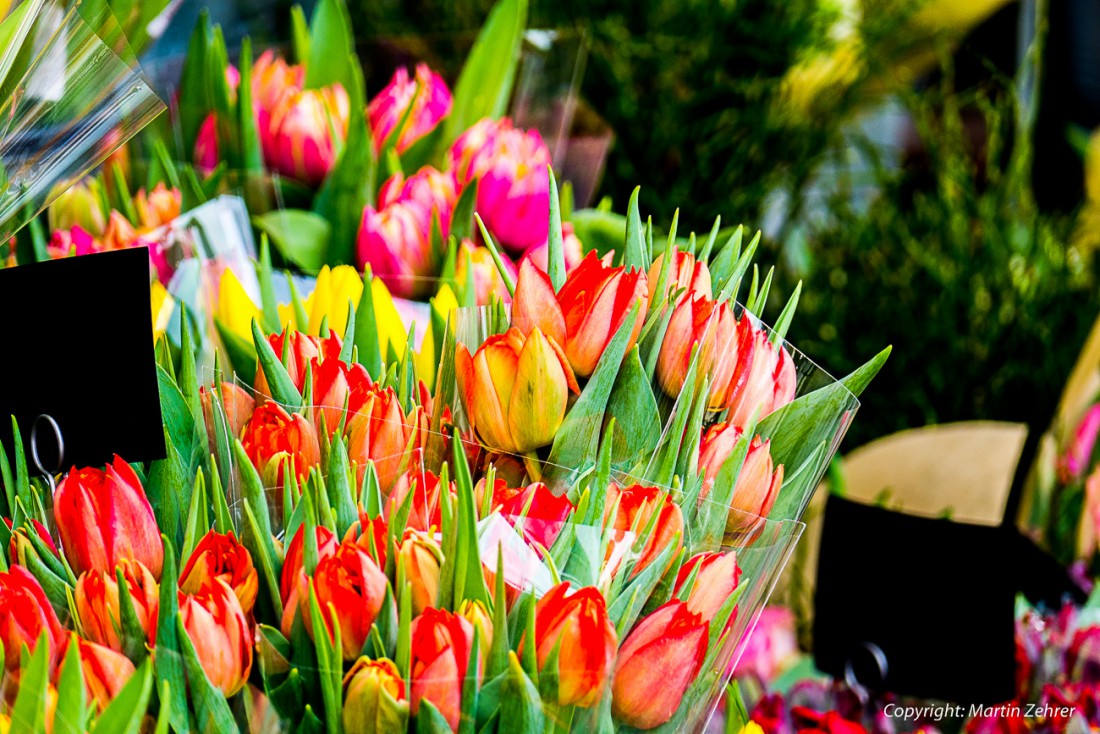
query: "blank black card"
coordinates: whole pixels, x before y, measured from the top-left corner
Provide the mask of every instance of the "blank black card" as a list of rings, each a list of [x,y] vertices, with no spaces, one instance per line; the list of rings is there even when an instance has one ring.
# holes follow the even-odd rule
[[[17,417],[30,462],[29,438],[33,421],[43,413],[53,417],[61,429],[65,446],[64,469],[104,464],[116,453],[129,462],[156,460],[165,456],[151,320],[149,255],[146,248],[131,249],[0,269],[0,436],[10,459],[14,459],[10,415]],[[53,446],[52,431],[39,430],[44,464]]]

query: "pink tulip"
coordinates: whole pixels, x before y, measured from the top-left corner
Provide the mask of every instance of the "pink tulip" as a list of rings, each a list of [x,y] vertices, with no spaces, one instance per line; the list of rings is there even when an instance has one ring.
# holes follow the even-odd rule
[[[253,105],[265,160],[270,162],[276,159],[276,149],[271,121],[271,116],[286,96],[299,93],[304,82],[304,67],[300,65],[291,65],[268,49],[254,62],[252,70],[252,85]]]
[[[1058,474],[1061,482],[1067,484],[1079,478],[1087,471],[1097,439],[1100,434],[1100,402],[1089,408],[1077,425],[1065,453],[1058,461]]]
[[[404,117],[408,115],[403,127],[398,134],[395,146],[397,153],[403,153],[416,141],[434,129],[439,122],[450,113],[453,103],[451,92],[442,77],[433,71],[425,64],[421,63],[416,66],[415,78],[410,79],[407,67],[397,69],[388,85],[369,103],[368,113],[375,151],[380,151],[384,143]],[[407,112],[411,104],[412,110]]]
[[[51,258],[55,259],[74,255],[78,256],[97,252],[103,249],[90,234],[77,224],[68,230],[58,230],[54,231],[48,244],[47,250]]]
[[[217,137],[217,121],[215,113],[210,113],[204,120],[199,130],[194,147],[193,160],[195,165],[204,173],[211,173],[216,167],[220,159],[220,152]]]
[[[514,128],[508,118],[496,121],[487,118],[480,121],[458,138],[451,150],[451,163],[460,184],[464,186],[477,177],[479,181],[476,209],[494,238],[517,254],[546,242],[549,226],[549,190],[547,168],[551,163],[550,152],[538,132]]]
[[[309,89],[286,95],[271,114],[269,125],[273,147],[268,162],[279,172],[312,186],[318,186],[331,170],[348,130],[349,102],[345,89],[338,83],[322,89]]]

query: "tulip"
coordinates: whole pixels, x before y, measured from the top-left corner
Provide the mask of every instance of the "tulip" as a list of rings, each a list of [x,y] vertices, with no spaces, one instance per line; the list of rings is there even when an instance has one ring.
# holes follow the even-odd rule
[[[417,715],[422,700],[428,700],[450,725],[453,731],[457,731],[461,718],[461,698],[464,681],[468,673],[475,675],[480,674],[480,659],[476,671],[468,671],[473,641],[473,627],[467,620],[450,612],[430,608],[412,621],[410,674],[411,682],[411,708],[413,715]]]
[[[134,665],[127,657],[112,649],[78,638],[73,638],[78,646],[79,657],[86,691],[90,699],[95,702],[98,711],[102,712],[120,693],[135,671]]]
[[[283,562],[280,584],[280,593],[284,606],[290,606],[291,593],[295,592],[300,577],[304,575],[304,539],[305,525],[299,526],[286,551]],[[318,525],[315,529],[319,560],[330,556],[335,552],[338,545],[338,541],[330,530],[324,526]]]
[[[693,294],[702,294],[708,299],[712,299],[712,289],[710,273],[706,261],[697,261],[691,253],[675,251],[673,263],[667,275],[666,293],[683,289]],[[648,272],[648,302],[651,309],[655,306],[654,299],[658,296],[657,287],[664,260],[662,252],[653,262]]]
[[[347,429],[349,458],[357,464],[358,482],[362,484],[368,460],[373,462],[383,493],[390,493],[405,465],[415,460],[414,456],[423,439],[426,428],[426,417],[420,408],[414,408],[413,412],[407,415],[403,411],[400,400],[393,388],[371,390],[354,418],[350,420]]]
[[[1069,484],[1080,477],[1089,469],[1093,452],[1097,439],[1100,434],[1100,402],[1089,408],[1076,426],[1074,433],[1064,454],[1059,459],[1057,465],[1059,481],[1064,484]]]
[[[51,661],[55,662],[61,651],[65,634],[55,612],[38,581],[23,566],[13,565],[9,571],[0,573],[0,641],[3,645],[5,669],[9,672],[17,672],[20,668],[23,645],[32,653],[40,637],[45,633]]]
[[[334,622],[339,625],[344,660],[356,660],[382,607],[386,595],[387,579],[373,558],[354,542],[346,541],[338,546],[334,553],[319,561],[313,579],[317,600],[326,630]],[[311,637],[316,636],[316,621],[308,613],[305,617],[307,630]],[[300,604],[309,604],[308,596],[300,592]],[[330,633],[330,639],[335,639],[334,634]]]
[[[562,243],[566,273],[570,272],[584,260],[584,246],[576,234],[572,222],[562,222]],[[548,272],[548,242],[528,250],[524,257],[531,260],[538,269],[544,272]]]
[[[243,688],[247,682],[253,660],[253,637],[247,619],[233,590],[219,578],[213,578],[196,594],[180,594],[179,612],[184,628],[194,647],[207,678],[229,698]]]
[[[476,208],[494,238],[517,254],[546,242],[549,228],[549,182],[547,170],[551,163],[550,152],[537,130],[524,131],[513,127],[511,120],[507,118],[497,121],[485,118],[470,128],[455,141],[450,152],[451,164],[461,186],[466,186],[475,179],[479,180]]]
[[[254,412],[256,401],[252,394],[235,383],[222,381],[220,398],[212,386],[200,386],[200,398],[207,435],[213,440],[216,435],[214,413],[214,401],[219,400],[219,408],[223,413],[227,429],[232,438],[240,437],[242,431]]]
[[[752,441],[735,484],[730,506],[730,526],[745,529],[754,524],[757,518],[767,518],[783,484],[784,469],[783,465],[773,468],[773,461],[770,454],[770,439],[764,441],[757,435]],[[700,495],[700,502],[705,501],[723,464],[732,452],[742,433],[741,429],[728,423],[719,423],[708,429],[700,444],[700,467],[704,474],[704,485]]]
[[[466,599],[458,605],[457,614],[468,621],[477,632],[479,641],[479,650],[483,659],[489,655],[491,649],[494,631],[492,614],[482,601]]]
[[[219,578],[232,589],[246,615],[251,614],[258,592],[258,573],[254,567],[250,553],[236,538],[232,531],[224,535],[212,530],[201,539],[184,567],[179,588],[185,593],[196,594],[213,578]]]
[[[142,228],[146,231],[156,229],[170,222],[180,216],[182,201],[181,192],[177,189],[168,189],[164,183],[160,181],[149,194],[143,189],[139,190],[134,198],[134,204],[137,211]]]
[[[192,155],[193,164],[204,174],[212,173],[218,165],[221,160],[220,148],[217,135],[217,117],[215,113],[210,113],[204,119],[197,134]]]
[[[345,541],[352,540],[373,558],[380,568],[385,568],[388,549],[388,530],[386,521],[384,517],[371,518],[361,508],[358,520],[350,526],[344,538]]]
[[[357,240],[358,262],[362,270],[369,264],[372,272],[398,297],[414,298],[424,295],[430,284],[427,279],[434,274],[438,257],[432,248],[430,211],[417,201],[401,200],[377,210],[369,205],[364,209]]]
[[[338,359],[326,359],[320,362],[315,358],[312,364],[314,392],[314,420],[319,435],[323,424],[330,440],[345,416],[345,408],[349,420],[362,410],[373,392],[374,384],[364,366],[357,363],[349,365]]]
[[[833,710],[822,712],[806,706],[793,706],[791,710],[792,721],[796,731],[803,732],[819,732],[823,734],[869,734],[859,721],[848,720],[839,711]],[[1021,733],[1029,730],[1020,717],[1019,724]],[[995,730],[999,730],[1001,724],[997,724]],[[973,723],[981,719],[971,719]],[[986,722],[993,722],[990,718]],[[983,725],[978,725],[980,730]]]
[[[536,326],[561,345],[573,370],[578,376],[587,377],[591,375],[608,344],[628,317],[634,304],[640,300],[641,308],[634,323],[627,349],[634,345],[644,322],[646,310],[647,275],[641,270],[626,271],[625,267],[610,267],[601,262],[594,252],[590,252],[578,267],[571,272],[557,295],[548,276],[536,268],[530,260],[523,261],[520,266],[512,310],[513,324],[525,333]]]
[[[721,410],[735,405],[746,388],[754,356],[752,324],[748,318],[742,317],[738,322],[727,302],[719,303],[699,293],[693,296],[680,299],[675,306],[658,355],[657,370],[658,381],[664,393],[674,398],[679,396],[692,362],[693,350],[697,347],[696,362],[697,378],[701,381],[705,375],[710,377],[709,410]]]
[[[686,601],[690,612],[697,614],[708,623],[712,620],[737,588],[741,574],[741,570],[735,552],[726,553],[704,552],[693,556],[680,568],[675,585],[675,595],[680,596],[685,583],[694,571],[698,569],[688,597]],[[733,621],[732,614],[729,623]]]
[[[443,560],[442,550],[432,534],[410,528],[405,531],[404,538],[397,550],[398,564],[404,564],[404,580],[411,585],[413,615],[418,615],[428,608],[436,605],[438,597],[440,578],[440,570]]]
[[[468,418],[482,443],[491,449],[504,452],[524,454],[551,443],[565,416],[570,391],[580,393],[573,372],[559,345],[536,327],[525,338],[520,330],[512,328],[505,333],[489,337],[472,356],[462,343],[456,351],[456,376]]]
[[[74,592],[74,602],[84,638],[122,653],[120,591],[115,570],[105,571],[90,570],[80,574]],[[119,564],[138,623],[145,632],[146,640],[150,646],[155,645],[159,607],[159,587],[151,572],[142,563],[123,559]]]
[[[438,221],[444,238],[449,234],[453,209],[459,194],[457,183],[453,172],[442,172],[430,166],[424,166],[408,179],[400,171],[385,181],[379,192],[379,203],[383,208],[399,202],[416,202],[427,216],[422,223],[426,234],[430,234],[431,218],[435,217]]]
[[[782,607],[767,607],[761,611],[755,627],[746,642],[736,667],[736,674],[754,674],[762,681],[771,681],[799,655],[796,631],[795,618],[789,609]]]
[[[285,334],[275,334],[268,336],[268,341],[277,357],[284,355],[284,342],[289,338],[289,343],[285,345],[286,357],[286,367],[289,377],[299,391],[304,389],[309,367],[316,361],[322,362],[331,359],[338,359],[343,344],[335,333],[325,338],[310,336],[294,329]],[[260,395],[270,397],[270,392],[265,375],[261,367],[257,363],[255,386],[256,392]]]
[[[566,494],[556,495],[543,483],[535,483],[519,488],[508,487],[506,481],[497,479],[494,483],[491,502],[492,509],[511,521],[529,543],[536,543],[544,548],[550,549],[575,507]],[[477,486],[479,495],[484,493],[484,479]],[[481,507],[481,496],[477,500]]]
[[[1100,552],[1100,467],[1096,467],[1085,481],[1084,494],[1084,501],[1078,526],[1077,543],[1077,558],[1089,559],[1096,553]]]
[[[619,649],[612,687],[612,712],[619,721],[636,728],[650,729],[669,721],[680,705],[685,693],[700,671],[707,652],[709,624],[690,611],[685,601],[673,600],[660,607],[638,623]]]
[[[104,248],[87,232],[78,225],[74,225],[71,229],[54,231],[47,246],[47,251],[51,259],[57,259],[72,256],[81,256],[98,252]]]
[[[541,672],[556,649],[558,656],[558,705],[591,707],[599,701],[603,693],[615,660],[617,636],[608,616],[604,597],[596,587],[586,587],[570,592],[569,583],[565,582],[554,586],[536,605],[535,636],[537,661]],[[526,639],[520,644],[531,644]]]
[[[4,522],[12,533],[11,540],[9,544],[9,557],[13,563],[20,558],[19,548],[32,544],[27,534],[28,530],[25,525],[19,528],[14,528],[10,518],[2,518]],[[33,518],[29,518],[36,534],[54,555],[60,557],[60,554],[48,529],[40,522]],[[20,561],[20,565],[26,565]]]
[[[59,484],[54,497],[54,514],[66,558],[76,574],[89,570],[112,572],[121,560],[128,558],[142,562],[158,579],[162,568],[163,550],[155,517],[137,475],[129,465],[116,455],[112,464],[102,471],[94,468],[74,469]]]
[[[121,213],[116,210],[112,210],[109,215],[106,230],[100,239],[105,250],[116,250],[131,247],[140,236],[129,220]]]
[[[398,154],[403,153],[416,141],[433,130],[440,121],[450,113],[453,103],[451,92],[442,78],[425,64],[421,63],[416,66],[415,78],[410,79],[407,67],[398,67],[387,86],[368,104],[368,114],[375,152],[378,152],[404,118],[404,124],[396,136],[395,149]]]
[[[77,227],[93,238],[104,234],[107,224],[107,214],[104,210],[99,182],[94,178],[86,178],[73,185],[55,198],[48,208],[48,221],[50,231],[55,233],[61,230],[67,231]]]
[[[614,508],[616,513],[613,522],[615,543],[629,542],[632,549],[640,539],[626,536],[629,531],[644,534],[656,512],[657,517],[647,538],[642,538],[644,544],[635,561],[631,577],[635,576],[656,559],[671,542],[676,544],[676,554],[682,546],[684,533],[684,520],[679,506],[661,488],[633,485],[619,490],[613,484],[609,489],[606,509],[608,513]],[[616,547],[610,546],[607,552],[607,559],[611,558]],[[612,574],[619,568],[617,562],[613,567]]]
[[[412,492],[412,499],[405,527],[428,533],[438,531],[441,527],[441,489],[439,477],[430,471],[411,470],[398,481],[386,504],[385,515],[391,521],[407,500],[408,494]],[[453,500],[456,494],[453,480],[447,488]]]
[[[333,165],[347,133],[349,110],[349,98],[342,85],[336,83],[322,89],[306,89],[288,93],[271,113],[269,123],[272,151],[268,161],[278,172],[315,187],[325,179]]]
[[[404,679],[394,663],[386,659],[372,660],[361,656],[344,676],[344,701],[342,715],[343,726],[345,734],[374,734],[378,732],[406,732],[409,706],[407,699]]]
[[[459,248],[455,269],[455,282],[464,285],[471,276],[478,305],[488,305],[493,295],[497,296],[503,303],[511,302],[511,296],[488,248],[475,245],[469,240],[463,240]],[[514,282],[516,275],[516,268],[503,252],[501,258],[503,265]]]
[[[271,121],[272,114],[280,105],[285,97],[298,94],[304,83],[304,67],[300,65],[289,65],[272,51],[267,49],[254,63],[252,71],[252,86],[253,102],[265,160],[269,162],[276,160],[276,150]]]
[[[260,472],[267,487],[282,487],[283,467],[284,462],[291,461],[298,482],[304,482],[312,467],[320,464],[320,449],[319,440],[314,426],[299,413],[290,414],[279,404],[269,401],[257,407],[243,431],[242,446],[255,467]]]
[[[782,344],[772,344],[770,335],[761,328],[754,331],[752,364],[743,391],[731,394],[725,404],[730,409],[729,420],[739,425],[745,425],[757,414],[761,419],[792,401],[797,389],[797,372],[790,354]]]

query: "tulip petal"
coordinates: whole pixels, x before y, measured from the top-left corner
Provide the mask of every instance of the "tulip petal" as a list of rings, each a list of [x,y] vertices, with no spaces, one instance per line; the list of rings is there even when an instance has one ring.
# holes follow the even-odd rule
[[[524,453],[548,444],[552,441],[564,418],[567,405],[569,388],[565,374],[552,347],[541,331],[536,328],[529,336],[520,354],[516,370],[516,381],[511,393],[508,412],[509,428],[518,452]]]
[[[520,265],[512,307],[512,324],[524,334],[528,334],[536,327],[560,344],[565,342],[566,328],[564,317],[558,299],[548,275],[537,268],[530,258],[524,258]]]

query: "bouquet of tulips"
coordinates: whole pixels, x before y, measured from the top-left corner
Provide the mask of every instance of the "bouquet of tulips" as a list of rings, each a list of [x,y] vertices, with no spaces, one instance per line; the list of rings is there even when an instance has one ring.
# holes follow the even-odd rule
[[[19,444],[14,466],[0,450],[1,501],[11,522],[0,529],[0,642],[4,648],[10,723],[30,731],[165,731],[492,732],[701,730],[802,526],[796,520],[887,351],[837,383],[783,341],[797,292],[770,331],[752,312],[765,302],[770,281],[753,272],[744,308],[734,301],[751,267],[757,240],[744,245],[741,230],[720,244],[718,222],[706,240],[680,249],[674,231],[657,247],[633,200],[622,253],[588,257],[568,272],[561,227],[551,226],[545,273],[528,256],[513,279],[501,272],[513,303],[447,311],[429,359],[415,353],[411,334],[384,352],[372,288],[362,284],[358,305],[314,302],[321,314],[315,333],[282,326],[265,263],[259,267],[263,302],[251,324],[254,374],[245,382],[216,365],[212,375],[198,371],[186,318],[178,354],[161,342],[156,350],[168,457],[148,464],[74,468],[56,485],[29,476]],[[549,222],[561,222],[555,186],[549,186]],[[299,326],[312,322],[298,301],[292,305]],[[499,249],[482,226],[491,253]]]
[[[194,164],[187,174],[195,187],[242,187],[258,229],[269,236],[281,261],[311,275],[328,266],[351,264],[380,276],[394,296],[423,299],[433,293],[439,278],[463,284],[472,279],[483,304],[491,293],[508,296],[470,216],[476,207],[490,233],[505,250],[497,256],[514,278],[515,268],[510,259],[538,249],[544,262],[549,224],[546,168],[551,153],[537,131],[516,128],[504,114],[511,94],[526,17],[526,0],[501,0],[489,16],[452,91],[441,75],[421,62],[413,69],[401,67],[373,98],[367,99],[361,65],[354,51],[353,32],[343,0],[321,0],[308,26],[300,8],[294,8],[292,54],[266,49],[255,60],[247,38],[236,65],[231,64],[220,31],[204,17],[194,32],[180,83],[178,120],[183,146],[177,157]],[[567,229],[572,259],[580,259],[580,245]]]

